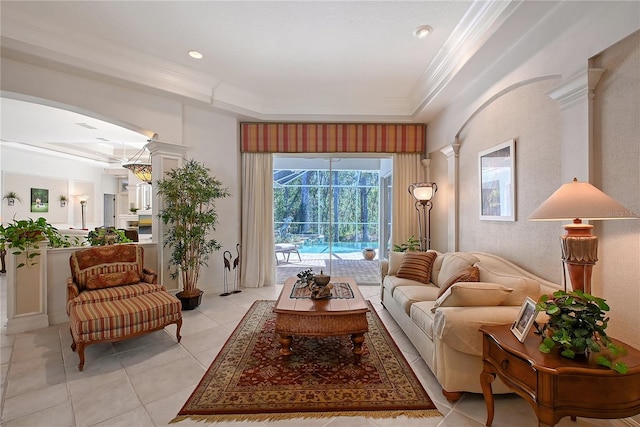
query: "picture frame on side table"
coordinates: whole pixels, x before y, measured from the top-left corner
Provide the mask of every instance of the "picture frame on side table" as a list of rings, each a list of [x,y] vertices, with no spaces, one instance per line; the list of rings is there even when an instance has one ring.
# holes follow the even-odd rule
[[[515,320],[510,329],[512,332],[520,342],[524,342],[527,335],[537,316],[536,302],[528,296],[524,301]]]
[[[512,139],[479,153],[479,168],[480,220],[516,221],[515,190],[516,185],[515,178],[515,140]]]

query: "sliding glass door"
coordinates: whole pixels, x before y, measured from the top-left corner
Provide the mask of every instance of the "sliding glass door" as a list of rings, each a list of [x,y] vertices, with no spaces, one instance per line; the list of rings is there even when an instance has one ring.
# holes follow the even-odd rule
[[[277,276],[276,282],[280,283],[301,271],[311,269],[316,273],[324,272],[333,276],[353,276],[359,284],[378,284],[379,280],[377,253],[381,243],[380,176],[381,158],[275,156],[274,161],[274,204],[275,256]]]

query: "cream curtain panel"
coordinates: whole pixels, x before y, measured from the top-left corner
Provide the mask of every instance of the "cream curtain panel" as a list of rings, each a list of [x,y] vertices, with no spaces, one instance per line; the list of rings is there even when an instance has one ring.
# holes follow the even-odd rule
[[[272,196],[273,192],[273,159],[271,153],[250,153],[244,152],[242,156],[242,236],[241,240],[242,252],[241,275],[243,286],[248,287],[258,287],[274,285],[275,281],[274,250],[273,208]]]
[[[392,217],[391,240],[392,246],[398,244],[404,243],[411,236],[419,238],[417,215],[415,207],[415,200],[412,195],[408,192],[408,188],[412,183],[423,182],[424,180],[420,154],[393,154],[393,187],[392,191],[393,195]]]

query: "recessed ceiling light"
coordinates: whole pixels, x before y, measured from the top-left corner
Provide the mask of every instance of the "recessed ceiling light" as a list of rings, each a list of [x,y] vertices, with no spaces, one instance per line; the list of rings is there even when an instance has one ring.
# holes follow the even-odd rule
[[[197,51],[193,50],[192,50],[188,52],[189,56],[190,56],[195,59],[201,59],[203,58],[203,54]]]
[[[413,31],[413,35],[418,38],[424,38],[428,36],[433,30],[432,26],[427,25],[423,25],[418,27]]]

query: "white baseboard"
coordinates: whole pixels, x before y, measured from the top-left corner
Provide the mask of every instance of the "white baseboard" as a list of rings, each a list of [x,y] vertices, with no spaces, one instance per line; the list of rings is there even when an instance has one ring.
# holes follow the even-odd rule
[[[50,326],[51,325],[58,325],[63,323],[67,323],[69,320],[69,318],[65,310],[61,312],[49,313],[48,317]]]
[[[23,317],[19,317],[7,320],[6,327],[6,334],[9,335],[21,333],[37,329],[49,327],[49,320],[47,314],[39,314],[37,315],[31,315]]]

